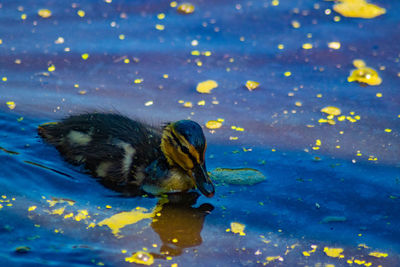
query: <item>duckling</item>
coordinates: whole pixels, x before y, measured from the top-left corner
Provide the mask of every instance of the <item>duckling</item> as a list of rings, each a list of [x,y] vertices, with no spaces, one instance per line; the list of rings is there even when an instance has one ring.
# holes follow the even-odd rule
[[[104,185],[116,190],[135,195],[143,192],[153,195],[158,195],[166,193],[185,192],[197,187],[200,192],[208,197],[212,197],[215,191],[214,186],[207,173],[205,162],[206,140],[201,127],[198,123],[190,120],[180,120],[175,122],[167,123],[161,127],[154,127],[145,123],[131,119],[119,114],[97,113],[89,113],[80,115],[74,115],[66,118],[59,122],[46,123],[38,126],[38,133],[48,143],[55,146],[62,156],[73,165],[81,165],[93,176],[97,177]]]

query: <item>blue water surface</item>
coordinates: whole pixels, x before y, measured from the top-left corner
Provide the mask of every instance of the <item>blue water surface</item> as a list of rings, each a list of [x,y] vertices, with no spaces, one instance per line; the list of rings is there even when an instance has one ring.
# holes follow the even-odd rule
[[[328,266],[400,266],[400,90],[400,38],[400,1],[383,0],[375,3],[386,9],[386,14],[372,19],[346,18],[332,10],[334,2],[309,0],[297,1],[190,1],[196,8],[194,14],[180,15],[169,1],[54,1],[23,1],[0,1],[0,239],[0,262],[2,266],[133,266],[125,259],[137,251],[147,251],[155,256],[155,265],[168,266]],[[268,180],[254,185],[232,185],[216,181],[216,195],[210,199],[200,196],[195,204],[160,204],[161,199],[146,197],[127,198],[103,186],[79,168],[65,163],[56,150],[42,141],[37,134],[37,125],[73,114],[91,111],[117,112],[157,125],[167,121],[189,118],[202,124],[208,143],[206,159],[208,169],[223,168],[253,168],[262,172]],[[161,218],[157,221],[145,219],[122,228],[116,236],[109,227],[98,225],[101,221],[119,213],[144,208],[149,212],[161,205]],[[361,59],[378,72],[383,81],[378,87],[347,82],[354,59]],[[336,120],[336,124],[318,123],[327,116],[319,111],[326,106],[337,106],[345,116],[361,116],[356,122]],[[206,80],[216,80],[219,86],[209,94],[196,93],[196,84]],[[222,128],[212,130],[205,128],[205,122],[222,118]],[[243,223],[245,236],[228,230],[232,222]],[[248,80],[260,82],[260,86],[251,92],[244,86]],[[39,9],[50,9],[52,16],[44,19],[38,15]],[[333,41],[340,42],[341,48],[337,50],[327,47]],[[343,249],[335,258],[329,251],[333,248]],[[313,49],[302,49],[304,43],[312,43]],[[182,102],[192,102],[192,108],[183,107]],[[291,27],[293,21],[300,22],[300,28]],[[156,24],[165,25],[164,30],[156,30]],[[85,16],[78,16],[79,10],[85,11]],[[161,12],[166,18],[156,18]]]

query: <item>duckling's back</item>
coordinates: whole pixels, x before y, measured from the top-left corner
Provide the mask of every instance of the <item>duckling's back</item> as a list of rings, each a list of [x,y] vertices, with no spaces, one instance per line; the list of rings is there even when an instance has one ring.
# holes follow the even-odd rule
[[[161,135],[161,130],[155,128],[140,122],[132,120],[124,116],[117,114],[94,113],[90,114],[78,115],[69,117],[58,123],[49,123],[41,125],[38,130],[40,135],[49,143],[55,146],[66,159],[66,160],[75,165],[84,165],[94,176],[102,178],[102,182],[111,187],[120,188],[126,188],[127,186],[138,187],[145,178],[144,172],[145,168],[158,158],[162,157],[162,153],[160,149]]]

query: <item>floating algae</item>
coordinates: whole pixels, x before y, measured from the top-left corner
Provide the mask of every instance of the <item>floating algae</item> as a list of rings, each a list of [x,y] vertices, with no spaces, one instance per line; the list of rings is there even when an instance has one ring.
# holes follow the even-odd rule
[[[214,181],[218,181],[224,183],[238,185],[253,185],[261,182],[266,180],[266,177],[259,171],[255,169],[247,168],[232,169],[226,168],[217,168],[210,172]]]

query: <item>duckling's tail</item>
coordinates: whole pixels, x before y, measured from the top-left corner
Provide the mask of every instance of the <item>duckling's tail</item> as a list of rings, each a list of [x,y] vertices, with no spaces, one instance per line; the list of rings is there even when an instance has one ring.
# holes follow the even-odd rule
[[[57,129],[56,125],[59,124],[56,122],[47,122],[49,123],[45,123],[38,126],[38,134],[44,139],[48,142],[52,144],[58,144],[60,140],[59,141],[59,136],[57,133]]]

